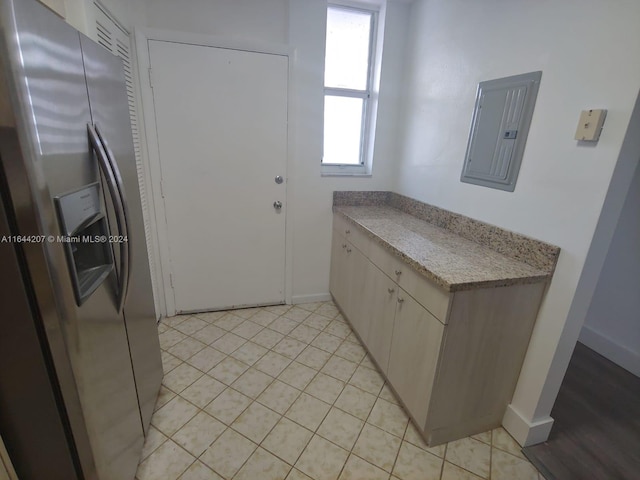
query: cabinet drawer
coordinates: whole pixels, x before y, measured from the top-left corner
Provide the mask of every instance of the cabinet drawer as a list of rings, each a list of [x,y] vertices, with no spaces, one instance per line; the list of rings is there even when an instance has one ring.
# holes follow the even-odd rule
[[[401,274],[397,276],[399,285],[419,302],[424,307],[439,320],[446,325],[447,321],[447,314],[449,307],[450,293],[441,288],[433,282],[418,273],[406,264],[403,263],[400,268]]]
[[[348,224],[346,220],[340,216],[334,213],[333,218],[333,230],[337,232],[342,236],[344,237],[345,236],[345,232],[348,227],[347,226]]]
[[[334,215],[333,226],[334,232],[337,232],[345,238],[366,256],[368,256],[369,252],[370,244],[372,241],[360,228],[350,223],[338,215]]]
[[[395,281],[410,295],[414,298],[435,317],[443,323],[447,324],[447,313],[449,306],[450,294],[428,279],[418,273],[406,263],[388,251],[376,242],[371,240],[368,254],[371,261],[386,274]]]
[[[372,240],[369,249],[369,257],[372,263],[373,263],[389,277],[397,283],[399,279],[398,276],[395,272],[401,271],[403,266],[407,268],[409,267],[400,259],[392,254],[377,242]]]

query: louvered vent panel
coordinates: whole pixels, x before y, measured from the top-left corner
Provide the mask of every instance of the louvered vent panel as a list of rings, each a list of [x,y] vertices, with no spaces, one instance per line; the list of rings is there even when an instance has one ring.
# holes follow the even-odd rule
[[[113,44],[111,31],[112,29],[104,25],[105,21],[96,20],[97,34],[98,43],[99,43],[110,51],[113,51]]]
[[[144,226],[152,284],[156,299],[157,297],[156,267],[154,260],[149,206],[146,191],[145,173],[142,161],[139,127],[137,116],[137,105],[133,80],[131,53],[131,42],[127,31],[112,19],[98,3],[94,3],[96,18],[96,30],[98,42],[108,50],[122,59],[124,69],[129,108],[136,164],[144,222]]]

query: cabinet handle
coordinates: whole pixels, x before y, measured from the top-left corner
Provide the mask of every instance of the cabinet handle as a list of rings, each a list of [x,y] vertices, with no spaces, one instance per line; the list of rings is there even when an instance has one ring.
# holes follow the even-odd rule
[[[348,248],[346,249],[347,253],[351,253],[352,249],[350,248]]]
[[[351,234],[350,229],[346,229],[348,230],[345,230],[345,234],[350,234],[350,232]]]
[[[405,300],[401,297],[398,297],[397,300],[398,303],[403,303],[404,301]]]
[[[345,244],[342,244],[342,248],[345,249],[347,246],[346,242]]]
[[[388,288],[388,293],[391,294],[395,292],[395,289],[393,288]]]
[[[400,270],[395,270],[395,275],[398,276],[402,274],[402,271]]]

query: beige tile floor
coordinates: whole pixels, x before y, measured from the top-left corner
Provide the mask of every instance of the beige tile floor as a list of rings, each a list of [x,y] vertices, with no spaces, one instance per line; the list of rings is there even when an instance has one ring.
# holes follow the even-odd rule
[[[361,345],[332,302],[279,306],[180,316],[165,319],[158,325],[165,375],[137,474],[137,480],[280,480],[441,480],[544,480],[523,456],[517,443],[501,428],[432,448],[426,446]]]

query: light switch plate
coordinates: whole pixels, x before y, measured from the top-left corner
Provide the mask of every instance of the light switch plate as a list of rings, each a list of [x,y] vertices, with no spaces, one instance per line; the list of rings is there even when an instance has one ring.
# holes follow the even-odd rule
[[[590,141],[594,142],[598,141],[604,122],[606,116],[607,110],[603,109],[593,109],[591,110],[583,110],[581,113],[576,132],[575,139],[581,141]]]

